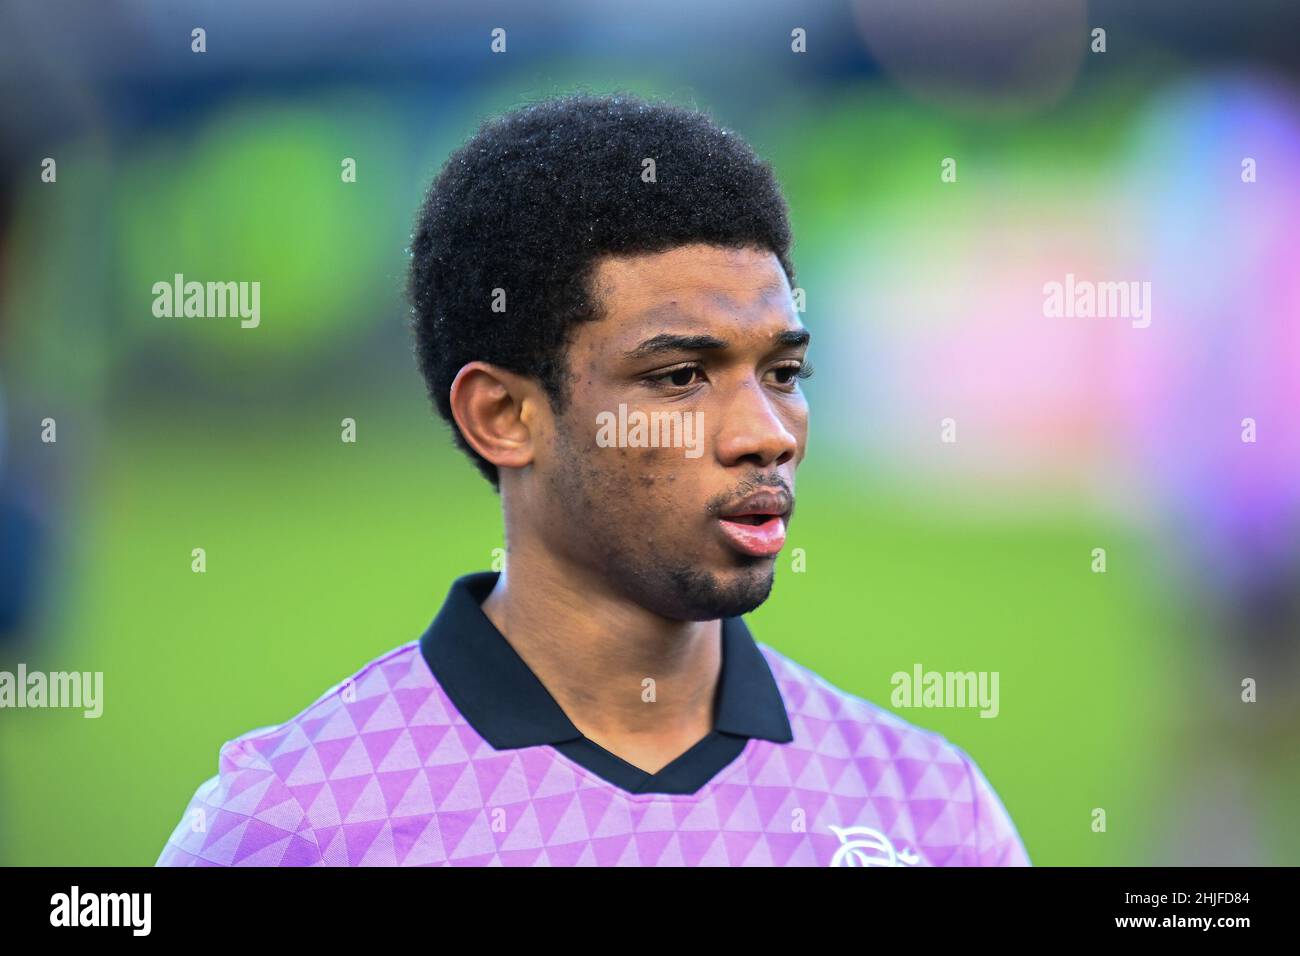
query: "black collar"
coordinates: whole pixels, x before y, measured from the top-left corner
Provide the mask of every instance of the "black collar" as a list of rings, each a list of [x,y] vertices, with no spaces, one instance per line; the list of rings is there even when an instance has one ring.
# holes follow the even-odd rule
[[[722,621],[722,666],[716,700],[714,729],[708,736],[656,774],[647,774],[585,738],[480,607],[498,580],[496,571],[465,575],[454,582],[439,613],[419,642],[422,655],[448,697],[477,733],[497,750],[551,745],[609,781],[633,792],[693,793],[738,755],[750,737],[784,743],[793,739],[783,699],[766,662],[741,618],[727,618]]]

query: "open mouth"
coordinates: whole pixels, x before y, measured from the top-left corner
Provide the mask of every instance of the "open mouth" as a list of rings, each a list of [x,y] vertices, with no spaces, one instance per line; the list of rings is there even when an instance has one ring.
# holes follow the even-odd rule
[[[764,489],[750,494],[722,511],[716,520],[726,542],[733,550],[750,557],[773,557],[785,544],[787,520],[794,504],[789,491]]]
[[[749,514],[743,515],[728,516],[724,520],[746,525],[755,526],[763,525],[772,520],[779,518],[779,515],[773,514]]]
[[[771,557],[778,553],[784,545],[786,537],[786,522],[783,514],[771,513],[753,513],[720,517],[718,523],[726,542],[735,550],[750,557]]]

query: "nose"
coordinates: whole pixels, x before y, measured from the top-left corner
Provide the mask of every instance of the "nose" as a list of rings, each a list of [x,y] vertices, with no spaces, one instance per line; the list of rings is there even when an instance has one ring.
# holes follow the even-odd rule
[[[783,465],[795,458],[799,445],[793,422],[788,422],[782,412],[757,382],[751,380],[737,390],[735,398],[722,410],[723,418],[717,433],[716,452],[721,463],[727,466],[750,464],[765,468]]]

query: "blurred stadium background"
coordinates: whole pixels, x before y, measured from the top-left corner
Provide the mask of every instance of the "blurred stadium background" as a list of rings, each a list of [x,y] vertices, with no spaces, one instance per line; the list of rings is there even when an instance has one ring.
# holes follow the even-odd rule
[[[887,706],[895,670],[999,670],[1000,716],[953,709],[901,712],[968,749],[1000,791],[1037,864],[1300,863],[1300,716],[1296,646],[1300,628],[1300,141],[1296,4],[1055,0],[617,3],[226,2],[185,4],[10,0],[0,21],[0,669],[104,671],[104,716],[29,710],[0,712],[0,864],[151,864],[225,739],[284,719],[369,658],[421,634],[455,575],[487,567],[501,540],[496,499],[435,422],[411,357],[401,296],[411,216],[439,161],[483,118],[526,99],[579,88],[659,95],[707,108],[773,160],[791,201],[813,350],[813,435],[790,545],[806,549],[806,573],[781,569],[773,599],[751,617],[757,636],[845,688]],[[174,275],[262,282],[262,324],[154,318],[151,285]],[[1152,282],[1152,323],[1043,317],[1043,284],[1066,277]],[[958,444],[938,442],[940,419],[958,420]],[[339,442],[341,418],[357,419],[357,444]],[[1246,416],[1260,422],[1257,445],[1238,438]],[[190,572],[191,548],[207,549],[207,574]],[[1258,703],[1240,702],[1244,677],[1259,680]],[[507,29],[507,53],[489,52],[492,28]],[[1107,52],[1090,52],[1091,28],[1107,29]],[[57,184],[40,182],[43,158],[57,159]],[[957,183],[940,183],[943,158],[957,159]],[[357,183],[340,182],[342,158],[356,158]],[[807,54],[790,52],[793,28],[807,30]],[[45,417],[57,419],[57,444],[39,441]],[[190,52],[193,27],[206,29],[207,53]],[[1257,160],[1258,182],[1241,182],[1242,158]],[[1090,571],[1095,547],[1107,549],[1107,573]],[[1107,811],[1106,833],[1092,832],[1093,807]]]

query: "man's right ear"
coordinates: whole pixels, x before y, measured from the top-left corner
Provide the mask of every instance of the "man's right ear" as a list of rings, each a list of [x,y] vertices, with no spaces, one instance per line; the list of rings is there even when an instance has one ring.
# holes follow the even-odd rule
[[[454,420],[468,444],[487,461],[499,468],[522,468],[532,463],[534,456],[534,436],[529,426],[532,404],[537,401],[537,385],[528,378],[481,361],[473,361],[461,368],[450,387],[450,405]]]

